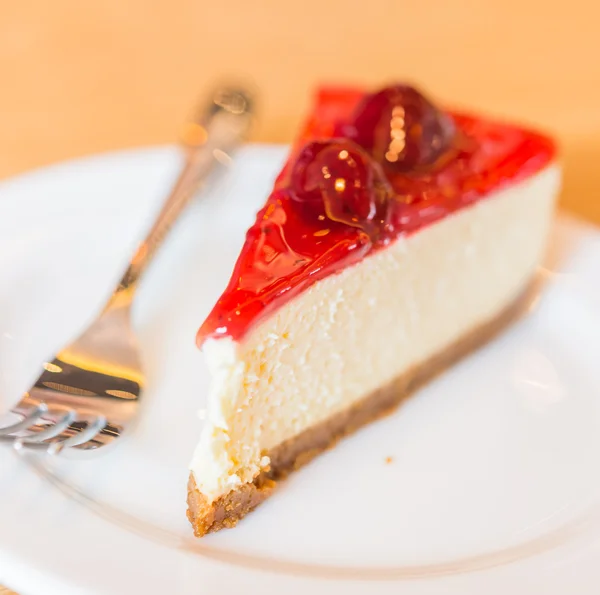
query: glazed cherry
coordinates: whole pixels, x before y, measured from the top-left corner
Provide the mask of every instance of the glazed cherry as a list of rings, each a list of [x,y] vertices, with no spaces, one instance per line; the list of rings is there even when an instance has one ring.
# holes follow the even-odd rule
[[[362,229],[373,238],[386,226],[388,202],[393,195],[393,191],[381,168],[361,147],[344,139],[334,139],[326,141],[314,141],[307,144],[302,148],[296,160],[290,175],[290,197],[312,213],[312,217],[325,216],[331,220]]]
[[[455,124],[451,117],[438,109],[416,89],[407,85],[396,85],[385,88],[377,93],[367,95],[356,107],[352,118],[340,131],[342,135],[350,138],[368,151],[377,162],[396,172],[406,172],[431,166],[437,162],[452,146],[455,136]]]

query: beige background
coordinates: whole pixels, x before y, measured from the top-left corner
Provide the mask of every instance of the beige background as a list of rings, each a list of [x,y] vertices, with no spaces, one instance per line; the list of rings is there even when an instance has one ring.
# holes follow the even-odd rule
[[[294,2],[255,0],[105,0],[98,2],[71,0],[0,0],[0,177],[78,155],[124,147],[173,141],[178,125],[199,93],[218,76],[240,75],[254,81],[261,91],[262,118],[255,139],[281,142],[289,139],[307,101],[307,94],[317,81],[355,81],[374,84],[391,79],[412,79],[443,100],[539,123],[560,135],[567,171],[564,204],[600,222],[600,167],[596,164],[600,146],[600,36],[596,33],[600,12],[593,0],[550,1],[544,0],[298,0]]]
[[[307,102],[307,94],[317,81],[353,81],[371,84],[403,78],[414,80],[442,100],[542,124],[561,138],[566,168],[564,205],[600,223],[600,64],[599,5],[593,0],[367,0],[269,0],[83,0],[0,0],[0,178],[67,158],[111,149],[171,141],[196,96],[219,76],[238,75],[253,81],[261,91],[262,118],[254,138],[267,141],[288,141]]]

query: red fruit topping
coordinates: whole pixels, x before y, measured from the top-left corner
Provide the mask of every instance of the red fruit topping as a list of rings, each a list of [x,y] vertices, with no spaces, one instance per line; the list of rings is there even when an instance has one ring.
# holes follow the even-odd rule
[[[374,240],[381,235],[387,222],[388,202],[395,195],[380,166],[372,160],[364,150],[355,144],[344,139],[331,140],[310,142],[302,148],[292,168],[289,181],[289,192],[292,199],[308,211],[312,218],[325,216],[331,220],[362,229]]]
[[[238,340],[265,316],[320,279],[341,271],[400,236],[416,232],[454,212],[541,171],[555,156],[555,146],[551,139],[527,129],[462,114],[441,112],[412,87],[397,85],[370,95],[351,89],[327,89],[320,92],[317,103],[298,144],[277,180],[274,190],[249,231],[227,288],[198,332],[198,344],[210,337],[228,336]],[[403,138],[405,145],[391,144]]]
[[[385,88],[376,93],[365,96],[356,108],[350,122],[341,127],[342,135],[353,140],[370,152],[376,161],[397,172],[404,172],[433,165],[451,148],[457,130],[452,118],[437,108],[417,90],[407,85],[396,85]]]

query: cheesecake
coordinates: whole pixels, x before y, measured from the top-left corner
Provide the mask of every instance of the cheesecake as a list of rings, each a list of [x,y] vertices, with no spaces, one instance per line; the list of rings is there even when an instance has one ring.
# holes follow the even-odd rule
[[[205,422],[191,463],[188,490],[188,516],[197,537],[233,525],[271,494],[278,481],[365,424],[392,410],[419,386],[490,339],[526,308],[531,285],[546,242],[561,176],[553,140],[529,128],[438,107],[414,87],[398,83],[372,92],[350,88],[323,88],[317,93],[310,115],[247,236],[227,287],[198,331],[197,340],[211,374]]]

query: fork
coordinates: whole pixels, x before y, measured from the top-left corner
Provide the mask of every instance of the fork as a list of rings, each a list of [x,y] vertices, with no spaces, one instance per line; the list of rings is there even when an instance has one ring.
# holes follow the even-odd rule
[[[42,372],[34,384],[9,412],[10,424],[0,427],[0,441],[11,443],[17,449],[42,449],[54,455],[67,449],[72,452],[99,449],[118,439],[134,422],[139,411],[141,394],[145,383],[138,343],[131,324],[131,308],[139,280],[174,223],[218,162],[229,162],[229,154],[243,139],[252,121],[253,105],[247,90],[231,87],[221,87],[213,94],[207,106],[199,110],[185,126],[181,141],[185,154],[185,161],[179,176],[146,238],[140,243],[121,280],[97,318],[79,337],[41,365]]]

